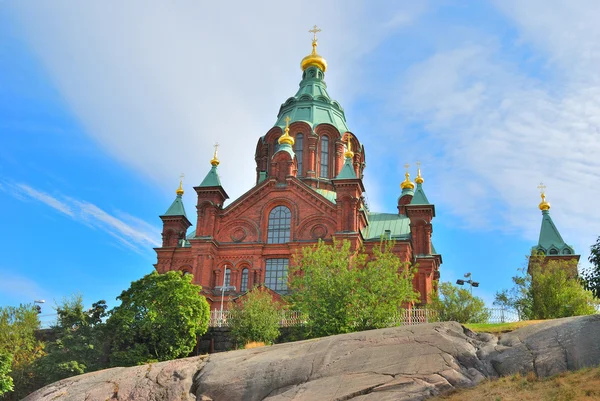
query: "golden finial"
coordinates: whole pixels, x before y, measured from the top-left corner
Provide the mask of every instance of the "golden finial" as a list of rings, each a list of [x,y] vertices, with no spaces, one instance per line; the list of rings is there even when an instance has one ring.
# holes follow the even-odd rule
[[[545,192],[546,186],[542,183],[536,188],[540,189],[541,193],[541,197],[542,201],[539,205],[539,209],[543,211],[548,211],[550,208],[550,203],[546,201],[546,197]]]
[[[417,175],[417,176],[415,179],[415,183],[417,184],[421,184],[425,181],[424,180],[421,175],[420,165],[421,165],[420,161],[417,161],[416,163],[418,168]]]
[[[184,176],[183,172],[180,176],[180,182],[179,187],[176,191],[176,193],[178,196],[182,196],[184,193],[184,191],[182,185],[182,181],[184,177]]]
[[[291,146],[293,146],[295,142],[294,138],[289,135],[289,123],[292,119],[288,116],[286,116],[285,119],[286,125],[284,130],[284,134],[278,139],[278,143],[281,145],[282,144],[288,144]]]
[[[214,148],[214,153],[213,157],[210,162],[212,166],[217,167],[220,163],[217,157],[217,153],[219,145],[219,143],[215,143]]]
[[[410,175],[408,171],[409,165],[410,164],[405,164],[404,166],[406,170],[405,175],[405,179],[400,185],[400,186],[402,190],[407,189],[414,189],[414,183],[411,182],[409,176],[410,178]]]
[[[351,139],[351,135],[349,134],[347,134],[347,149],[344,154],[345,158],[353,159],[354,153],[352,150]]]
[[[327,67],[327,63],[325,59],[319,55],[317,53],[316,49],[318,44],[318,40],[316,34],[322,31],[315,24],[313,29],[309,30],[310,33],[313,33],[312,50],[311,54],[303,58],[301,62],[301,68],[304,72],[307,68],[311,66],[315,66],[319,68],[324,72],[326,71]]]

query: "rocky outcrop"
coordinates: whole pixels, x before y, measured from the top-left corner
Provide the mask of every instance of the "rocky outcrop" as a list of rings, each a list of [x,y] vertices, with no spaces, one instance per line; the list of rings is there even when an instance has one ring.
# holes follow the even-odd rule
[[[456,323],[439,323],[368,331],[253,349],[229,352],[129,368],[115,368],[63,380],[41,389],[27,397],[26,401],[67,400],[243,400],[361,400],[420,400],[452,388],[472,386],[486,378],[521,372],[535,371],[539,376],[547,376],[569,369],[600,365],[600,315],[553,320],[521,329],[498,338],[488,334],[475,334]]]

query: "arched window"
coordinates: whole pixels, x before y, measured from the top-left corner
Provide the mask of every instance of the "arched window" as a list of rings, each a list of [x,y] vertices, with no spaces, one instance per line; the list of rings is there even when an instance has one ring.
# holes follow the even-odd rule
[[[303,136],[302,134],[298,134],[296,135],[295,144],[295,150],[294,150],[296,154],[298,165],[297,177],[298,175],[299,177],[302,173],[302,168],[303,146]]]
[[[570,255],[571,253],[571,251],[567,248],[566,247],[563,251],[563,254],[566,255]]]
[[[549,254],[552,255],[558,255],[558,250],[554,249],[553,247],[551,250],[550,248]]]
[[[248,268],[244,268],[242,271],[240,287],[240,291],[243,292],[247,291],[248,283]]]
[[[272,244],[289,243],[290,236],[291,214],[289,209],[284,206],[277,206],[270,212],[269,217],[268,224],[267,243]]]
[[[321,143],[320,166],[320,171],[319,176],[322,178],[328,178],[328,158],[329,152],[328,137],[324,135],[321,139]]]
[[[228,268],[226,268],[225,273],[223,286],[227,287],[230,286],[231,272],[232,271]]]

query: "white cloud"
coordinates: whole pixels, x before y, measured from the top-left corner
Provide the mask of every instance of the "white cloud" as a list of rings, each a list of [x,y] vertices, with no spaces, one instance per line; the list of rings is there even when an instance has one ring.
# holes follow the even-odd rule
[[[15,184],[4,182],[2,188],[18,199],[25,200],[35,200],[41,202],[66,215],[78,222],[107,233],[118,240],[120,244],[136,252],[146,251],[151,247],[160,246],[159,238],[161,230],[140,219],[120,211],[116,213],[120,218],[108,213],[96,205],[86,201],[74,199],[60,194],[61,200],[44,192],[32,188],[28,185],[21,183]]]
[[[209,169],[213,142],[221,143],[219,169],[225,188],[233,199],[245,192],[255,181],[253,150],[259,137],[265,134],[274,124],[280,104],[295,93],[301,77],[299,62],[310,50],[310,35],[307,31],[315,23],[321,26],[319,49],[336,73],[328,77],[328,83],[336,88],[335,97],[343,103],[346,96],[353,96],[361,89],[349,84],[366,71],[355,68],[358,60],[391,32],[409,24],[425,7],[408,1],[379,1],[374,4],[362,0],[322,2],[314,0],[303,2],[283,2],[261,1],[236,3],[234,12],[230,3],[185,1],[175,3],[144,1],[110,1],[88,4],[59,1],[37,4],[16,1],[11,6],[29,41],[50,73],[62,95],[89,134],[114,156],[170,189],[181,171],[186,173],[186,183],[197,186]]]
[[[535,212],[539,197],[536,187],[541,180],[545,182],[555,222],[567,242],[573,242],[579,252],[585,254],[599,232],[600,213],[588,205],[599,197],[600,159],[600,72],[598,68],[600,51],[600,28],[591,14],[599,15],[600,7],[597,3],[585,5],[555,1],[557,7],[551,7],[545,2],[515,2],[503,3],[520,30],[520,42],[513,46],[531,46],[532,56],[548,60],[545,71],[529,71],[519,60],[507,55],[494,39],[482,35],[478,38],[457,42],[453,48],[441,50],[413,66],[395,89],[401,98],[390,97],[390,104],[400,105],[394,109],[410,121],[424,124],[429,132],[428,144],[441,150],[442,162],[448,167],[437,172],[442,194],[454,213],[475,229],[502,229],[533,240],[537,238],[541,216]]]

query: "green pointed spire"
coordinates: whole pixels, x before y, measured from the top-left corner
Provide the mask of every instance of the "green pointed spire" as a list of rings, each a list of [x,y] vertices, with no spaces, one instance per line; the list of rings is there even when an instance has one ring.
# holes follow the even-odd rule
[[[217,166],[213,165],[211,169],[206,176],[199,186],[202,187],[206,187],[221,186],[221,184],[219,176],[217,172]]]
[[[357,178],[356,173],[352,165],[352,163],[351,158],[347,157],[346,156],[345,162],[340,172],[336,178],[334,179],[355,179]]]
[[[187,218],[182,198],[182,195],[178,194],[177,194],[176,198],[168,209],[164,214],[163,216],[184,216]]]
[[[415,192],[412,199],[410,203],[412,205],[429,205],[431,204],[428,200],[425,194],[421,183],[417,183]]]
[[[554,223],[550,215],[549,210],[542,210],[542,220],[537,250],[545,253],[546,254],[552,254],[554,249],[559,254],[575,254],[574,249],[570,246],[566,244]]]

